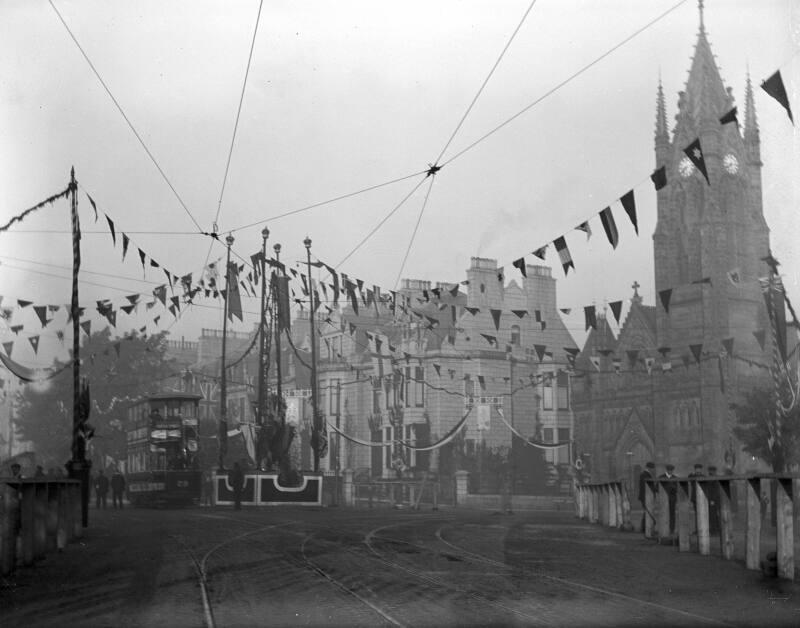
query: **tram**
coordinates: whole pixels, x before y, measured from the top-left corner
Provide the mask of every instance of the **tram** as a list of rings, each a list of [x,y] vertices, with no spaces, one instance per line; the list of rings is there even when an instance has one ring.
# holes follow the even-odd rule
[[[202,488],[202,475],[199,456],[199,403],[201,395],[186,393],[162,393],[150,396],[133,404],[128,409],[127,434],[127,465],[128,473],[127,486],[128,498],[135,505],[188,505],[199,502]]]

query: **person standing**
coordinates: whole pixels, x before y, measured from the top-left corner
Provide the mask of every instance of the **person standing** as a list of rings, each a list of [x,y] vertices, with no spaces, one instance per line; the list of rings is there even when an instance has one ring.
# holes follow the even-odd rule
[[[668,497],[669,523],[669,532],[670,536],[674,536],[675,532],[676,508],[677,502],[677,493],[678,489],[677,482],[667,482],[663,485]],[[671,464],[667,464],[665,473],[660,475],[658,479],[676,479],[674,472],[675,467]]]
[[[107,495],[109,487],[109,481],[101,468],[100,470],[94,484],[96,499],[96,508],[100,510],[101,506],[104,510],[107,506]]]
[[[119,503],[119,509],[123,509],[123,497],[126,483],[123,475],[116,468],[111,478],[112,502],[114,509],[116,509]]]
[[[655,466],[653,462],[647,462],[644,470],[640,473],[639,480],[638,499],[640,502],[644,511],[642,516],[641,527],[643,533],[645,529],[645,517],[649,515],[652,517],[652,514],[647,511],[646,502],[647,481],[654,479],[655,475],[654,474]]]
[[[241,501],[244,482],[244,475],[240,465],[237,461],[233,467],[230,477],[230,481],[234,496],[235,510],[241,510]]]
[[[708,483],[709,520],[709,533],[716,536],[720,531],[720,488],[717,481]],[[716,477],[718,469],[714,466],[708,466],[708,477]]]

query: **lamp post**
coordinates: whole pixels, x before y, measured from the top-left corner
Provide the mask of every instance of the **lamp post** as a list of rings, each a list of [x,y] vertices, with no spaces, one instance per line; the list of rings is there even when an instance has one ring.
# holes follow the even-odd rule
[[[266,386],[265,375],[266,328],[266,281],[265,277],[266,259],[266,243],[269,236],[269,230],[266,226],[261,232],[262,238],[261,265],[261,293],[260,316],[259,341],[258,397],[257,422],[263,429],[265,412],[264,411]]]
[[[280,342],[281,328],[280,321],[276,314],[276,319],[274,323],[274,335],[276,363],[276,392],[278,405],[276,409],[280,417],[281,426],[285,425],[285,413],[280,413],[280,405],[282,398],[282,378],[281,355],[281,346]],[[278,293],[277,285],[274,280],[272,283],[273,293],[273,307],[275,312],[279,312]],[[279,269],[281,247],[280,243],[276,243],[273,248]]]
[[[311,267],[310,250],[312,241],[307,235],[303,242],[307,252],[307,269],[309,296],[309,321],[311,352],[312,356],[311,363],[311,371],[310,375],[311,381],[312,418],[312,446],[314,457],[314,472],[318,474],[320,461],[319,448],[320,428],[317,407],[316,359],[316,349],[314,319],[315,314],[314,301],[314,295],[311,280]]]
[[[223,310],[224,315],[223,320],[223,329],[221,359],[220,394],[220,410],[219,433],[218,462],[218,467],[220,472],[224,472],[224,459],[227,452],[227,382],[225,361],[226,359],[227,319],[228,321],[230,277],[230,250],[234,240],[233,236],[229,234],[226,238],[227,251],[226,264],[226,275],[225,296]]]

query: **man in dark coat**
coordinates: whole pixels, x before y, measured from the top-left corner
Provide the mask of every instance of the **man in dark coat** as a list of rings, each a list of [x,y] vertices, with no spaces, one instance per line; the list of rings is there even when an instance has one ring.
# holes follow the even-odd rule
[[[104,510],[107,506],[107,495],[109,487],[109,481],[101,468],[96,478],[94,485],[96,497],[96,508],[100,509],[101,505]]]
[[[116,510],[118,503],[121,510],[123,507],[123,497],[125,486],[125,477],[116,469],[111,478],[112,500],[113,506]]]
[[[647,480],[652,480],[655,476],[654,469],[655,471],[655,466],[653,462],[647,462],[644,469],[639,476],[638,499],[642,505],[644,512],[642,516],[641,526],[641,530],[645,531],[645,518],[648,514],[646,507],[646,492],[647,488],[646,484]]]
[[[240,465],[237,461],[233,467],[230,477],[230,482],[234,494],[235,510],[241,510],[241,501],[244,484],[244,475]]]
[[[675,530],[677,495],[678,487],[676,482],[664,483],[664,488],[667,494],[668,499],[669,519],[669,532],[670,536],[674,536]],[[660,475],[658,479],[676,479],[674,472],[675,467],[671,464],[666,464],[666,472]]]

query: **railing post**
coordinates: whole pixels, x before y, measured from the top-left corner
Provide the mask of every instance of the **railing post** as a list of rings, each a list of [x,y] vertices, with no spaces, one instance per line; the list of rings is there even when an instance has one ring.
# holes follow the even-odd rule
[[[730,480],[719,480],[719,492],[720,540],[722,557],[727,560],[732,560],[734,556],[733,525],[731,511],[731,495],[732,485]]]
[[[760,570],[760,547],[761,525],[761,477],[752,477],[746,479],[746,535],[745,546],[746,568],[753,570]]]
[[[34,480],[34,494],[34,559],[40,559],[45,555],[47,542],[47,482],[43,480]]]
[[[57,547],[57,536],[59,512],[58,513],[59,497],[59,486],[57,481],[46,481],[47,504],[46,527],[46,547],[47,551],[54,551]]]
[[[709,509],[708,497],[709,491],[709,482],[705,480],[701,480],[696,483],[697,488],[696,493],[696,522],[698,542],[698,552],[702,555],[710,555]]]
[[[342,471],[343,479],[343,498],[346,506],[354,506],[355,504],[354,485],[353,487],[354,471],[351,469],[346,469]]]
[[[785,579],[794,580],[794,510],[792,484],[792,478],[777,478],[777,558],[778,576]]]
[[[688,552],[690,549],[689,529],[690,517],[690,502],[689,495],[690,485],[689,481],[678,481],[677,510],[678,545],[680,552]]]
[[[600,494],[599,487],[595,485],[590,487],[591,495],[591,504],[590,523],[598,523],[600,520]]]
[[[18,523],[20,519],[20,505],[17,486],[13,486],[5,483],[0,483],[0,576],[9,575],[14,569],[16,562]]]
[[[622,529],[625,531],[633,531],[633,525],[631,519],[631,507],[628,490],[625,482],[620,482],[621,500],[620,498],[621,507]]]
[[[645,481],[645,515],[644,519],[645,523],[645,529],[644,533],[645,537],[651,539],[654,537],[655,519],[655,513],[657,484],[653,481]]]
[[[617,527],[618,523],[617,518],[618,504],[616,486],[614,482],[607,485],[608,499],[608,514],[607,518],[609,527]]]

